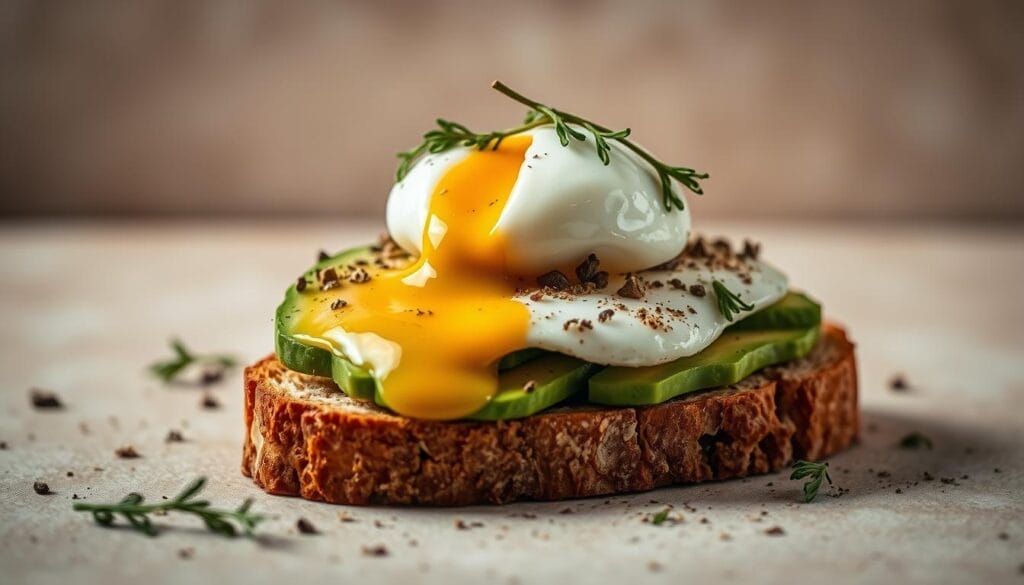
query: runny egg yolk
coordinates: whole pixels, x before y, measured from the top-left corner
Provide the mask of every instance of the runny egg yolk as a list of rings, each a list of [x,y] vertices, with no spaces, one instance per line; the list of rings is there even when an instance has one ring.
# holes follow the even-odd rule
[[[517,280],[506,271],[504,238],[494,230],[533,138],[529,136],[516,136],[505,139],[497,150],[473,151],[447,171],[436,185],[431,198],[420,258],[404,270],[380,272],[365,284],[344,286],[337,295],[349,303],[343,311],[307,313],[299,329],[315,338],[338,325],[347,333],[373,333],[401,349],[397,365],[378,381],[380,396],[388,407],[400,414],[425,419],[451,419],[469,415],[483,408],[498,390],[497,361],[506,354],[525,347],[530,318],[526,306],[512,300]]]

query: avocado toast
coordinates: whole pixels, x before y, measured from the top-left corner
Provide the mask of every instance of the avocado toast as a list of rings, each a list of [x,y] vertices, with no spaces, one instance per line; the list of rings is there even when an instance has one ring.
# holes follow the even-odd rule
[[[818,459],[848,445],[859,432],[854,350],[841,327],[823,322],[819,303],[790,287],[786,274],[760,258],[762,246],[746,240],[737,250],[727,239],[693,236],[681,186],[699,194],[703,173],[664,164],[628,140],[629,130],[615,131],[534,102],[496,83],[496,89],[531,108],[524,125],[482,135],[443,119],[419,147],[400,155],[403,161],[387,204],[388,233],[375,245],[324,254],[289,286],[275,316],[275,354],[246,369],[246,441],[241,469],[267,491],[338,503],[448,505],[591,496],[772,471],[798,458]]]

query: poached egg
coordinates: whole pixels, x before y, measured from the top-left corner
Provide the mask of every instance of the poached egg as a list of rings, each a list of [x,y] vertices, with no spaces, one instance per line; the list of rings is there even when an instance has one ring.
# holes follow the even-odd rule
[[[677,257],[686,245],[690,228],[689,209],[665,211],[658,178],[641,158],[613,141],[610,165],[599,162],[590,139],[561,146],[553,127],[540,127],[505,139],[497,149],[458,148],[421,158],[392,190],[387,205],[387,226],[393,240],[415,258],[399,269],[366,268],[366,281],[326,292],[347,303],[341,311],[310,310],[301,316],[296,331],[299,341],[329,350],[367,369],[378,381],[380,397],[396,413],[423,419],[455,419],[480,410],[498,391],[497,361],[514,350],[536,347],[572,355],[598,364],[638,366],[659,364],[699,352],[717,338],[729,323],[720,313],[710,288],[716,279],[758,310],[782,298],[788,286],[785,276],[766,264],[749,259],[741,272],[708,265],[661,266]],[[567,274],[592,252],[610,274],[608,286],[575,294],[553,294],[535,290],[536,276],[557,269]],[[639,278],[647,293],[637,297],[616,294],[627,278]]]

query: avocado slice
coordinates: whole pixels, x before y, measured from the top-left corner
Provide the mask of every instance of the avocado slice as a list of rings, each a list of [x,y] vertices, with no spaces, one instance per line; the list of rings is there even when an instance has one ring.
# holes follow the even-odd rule
[[[477,420],[501,420],[528,416],[553,405],[584,388],[586,380],[598,367],[578,359],[533,348],[527,348],[507,354],[499,361],[499,392],[486,407],[469,418]],[[386,406],[380,396],[377,382],[367,370],[328,350],[303,343],[293,336],[293,321],[300,312],[302,297],[293,283],[286,291],[284,300],[278,308],[276,314],[275,348],[278,359],[289,369],[306,374],[332,378],[342,391],[354,398],[375,401],[382,406]],[[315,271],[354,263],[361,260],[372,260],[372,251],[367,247],[360,247],[337,254],[318,262],[303,275],[307,280],[315,281]],[[529,380],[534,382],[533,389],[528,393],[523,388]]]
[[[295,282],[286,289],[284,301],[277,308],[275,316],[275,349],[278,359],[288,368],[305,374],[330,377],[332,370],[332,353],[328,350],[303,344],[293,337],[294,320],[301,314],[300,302],[304,293],[297,292]],[[344,266],[362,260],[372,260],[372,253],[368,247],[360,247],[345,251],[320,261],[302,275],[309,281],[315,281],[316,271],[338,266]]]
[[[488,421],[505,420],[526,417],[559,403],[586,387],[586,380],[601,367],[573,357],[555,353],[548,353],[518,366],[501,372],[499,376],[499,391],[483,409],[467,418],[474,420]],[[531,390],[527,390],[527,384],[533,382]]]
[[[821,309],[820,305],[801,292],[789,291],[782,299],[730,326],[726,331],[745,331],[806,328],[817,325],[821,322]]]
[[[467,418],[474,420],[493,421],[526,417],[556,404],[585,388],[587,378],[600,367],[569,356],[537,350],[522,350],[509,355],[518,363],[499,372],[499,391],[486,407]],[[329,377],[350,397],[375,401],[378,405],[386,407],[375,379],[364,369],[328,351],[303,344],[287,335],[277,332],[277,356],[287,367],[301,371],[287,364],[299,363],[305,366],[308,374]],[[526,391],[527,383],[533,381],[532,390]]]
[[[499,364],[499,391],[486,407],[468,418],[475,420],[504,420],[529,416],[560,402],[584,388],[587,378],[600,367],[578,359],[529,347],[507,355]],[[386,406],[379,392],[377,382],[368,371],[326,350],[306,345],[279,331],[277,335],[276,351],[280,361],[290,369],[313,375],[329,377],[350,397],[366,400],[373,400],[380,406]],[[525,391],[526,383],[534,381],[533,390]],[[293,367],[289,364],[301,364],[305,370]]]
[[[310,375],[332,378],[345,393],[352,397],[367,400],[373,400],[377,383],[369,372],[346,359],[324,349],[307,345],[278,330],[276,337],[276,353],[279,360],[289,369]]]
[[[498,365],[499,372],[514,368],[520,365],[543,355],[548,355],[551,353],[539,348],[525,348],[508,354],[501,358]]]
[[[757,331],[727,331],[708,347],[697,354],[656,366],[632,368],[628,367],[608,367],[589,379],[588,398],[590,402],[604,405],[635,406],[657,404],[688,392],[736,383],[756,371],[767,366],[801,357],[809,352],[817,342],[821,327],[817,325],[802,329]]]
[[[278,358],[287,368],[306,374],[332,378],[349,396],[372,401],[376,388],[376,382],[368,371],[325,349],[308,345],[297,340],[293,335],[293,321],[300,313],[300,302],[302,293],[298,292],[294,283],[286,291],[284,300],[276,311],[275,326],[275,351]],[[321,260],[303,274],[304,279],[315,282],[316,271],[332,267],[343,266],[364,260],[372,260],[373,255],[369,247],[359,247],[344,251],[328,258]]]

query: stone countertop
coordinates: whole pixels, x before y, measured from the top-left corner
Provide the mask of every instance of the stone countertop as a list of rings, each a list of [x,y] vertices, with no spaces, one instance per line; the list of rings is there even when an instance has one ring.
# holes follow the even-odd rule
[[[787,270],[793,283],[823,300],[828,316],[847,324],[859,351],[863,423],[861,443],[830,459],[834,488],[811,505],[800,503],[800,484],[780,474],[607,498],[452,509],[349,508],[265,495],[238,471],[242,438],[240,372],[209,388],[221,408],[201,408],[204,391],[188,385],[164,386],[150,377],[144,366],[169,354],[167,339],[177,335],[197,350],[226,350],[251,361],[272,351],[272,313],[286,284],[313,260],[319,248],[339,249],[374,238],[380,224],[339,220],[316,222],[184,223],[0,223],[0,317],[6,329],[0,352],[0,572],[7,583],[185,583],[197,580],[279,584],[284,581],[471,583],[601,582],[620,583],[764,582],[1024,583],[1024,302],[1024,232],[1019,225],[980,227],[798,223],[712,224],[706,231],[761,239],[766,259]],[[101,529],[85,514],[71,511],[73,501],[106,502],[136,490],[154,499],[171,495],[200,474],[210,478],[205,496],[225,508],[252,497],[255,510],[272,515],[254,539],[226,539],[207,533],[192,517],[156,517],[163,530],[153,539],[123,528]],[[28,397],[32,386],[57,392],[66,408],[56,411],[33,410]],[[894,445],[913,430],[929,436],[935,448],[909,451]],[[671,505],[683,521],[654,526],[643,519]],[[295,527],[299,518],[310,520],[320,534],[303,536]],[[114,450],[132,445],[142,457],[119,459]],[[888,382],[900,373],[910,388],[893,392]],[[364,555],[363,546],[386,546],[388,556]],[[36,495],[36,480],[46,481],[53,495]],[[185,442],[164,442],[169,430],[181,431]]]

